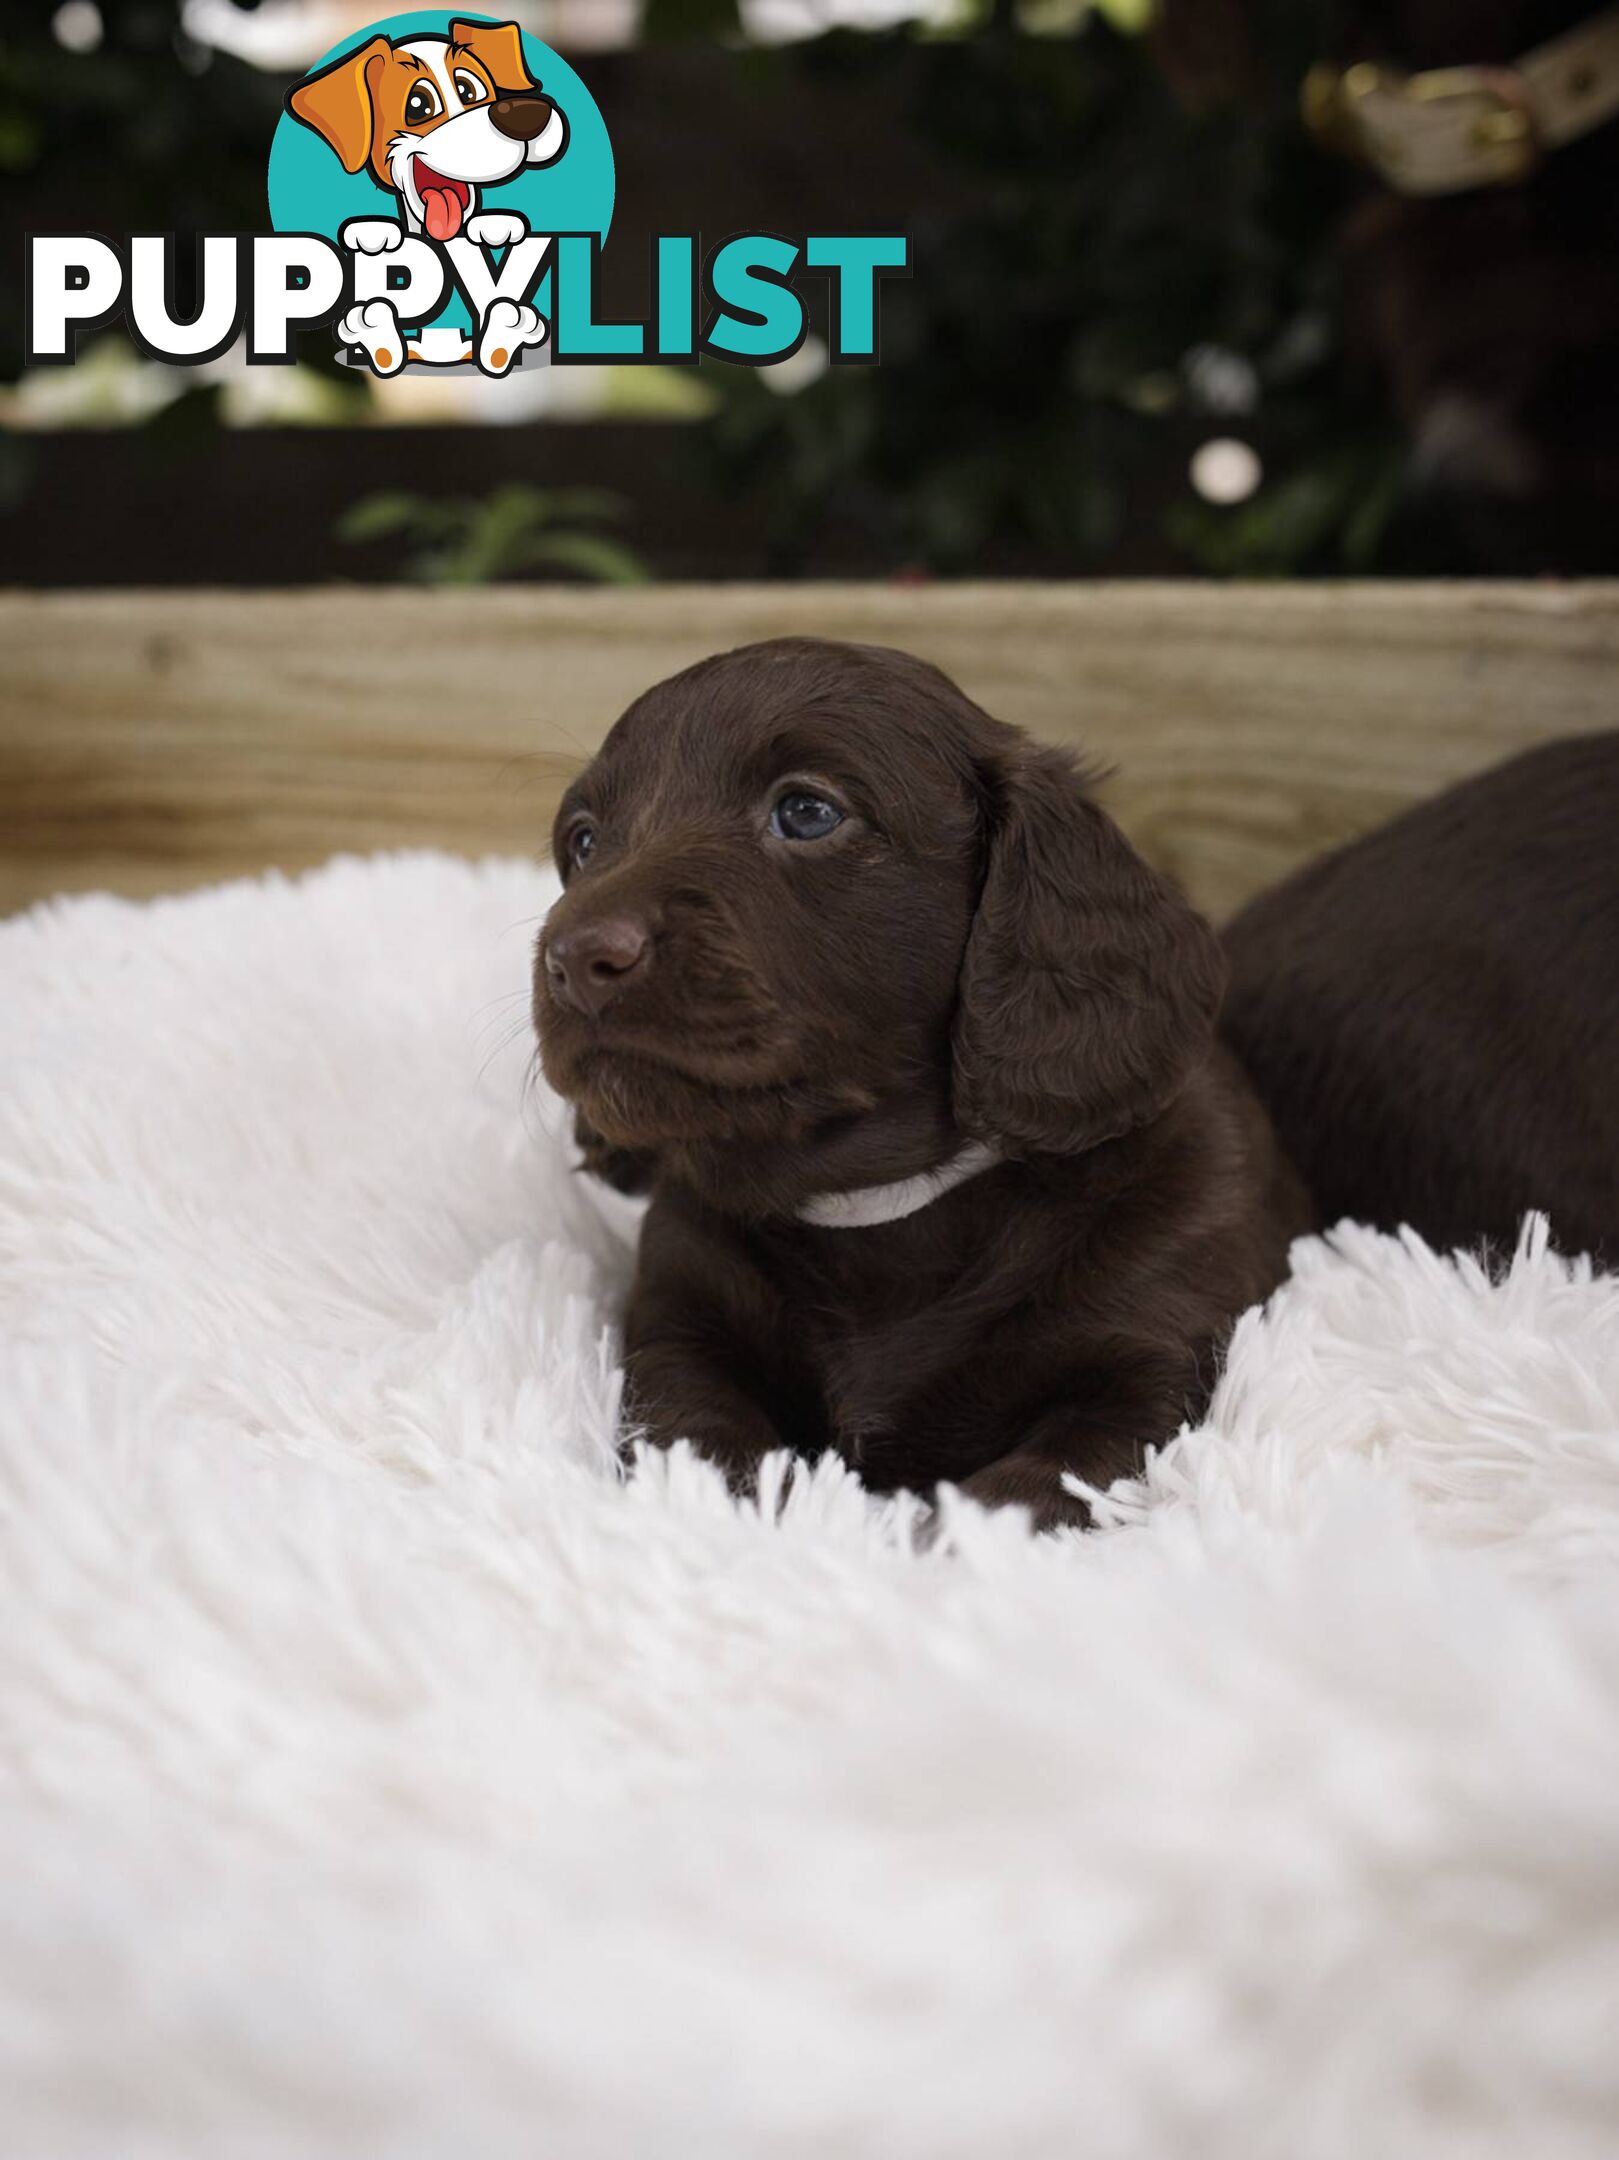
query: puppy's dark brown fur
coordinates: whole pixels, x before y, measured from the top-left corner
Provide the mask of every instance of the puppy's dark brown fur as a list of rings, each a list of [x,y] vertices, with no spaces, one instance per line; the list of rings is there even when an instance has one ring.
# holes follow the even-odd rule
[[[1233,975],[1222,1028],[1244,1059],[1328,1222],[1345,1215],[1391,1228],[1408,1222],[1441,1249],[1489,1242],[1510,1248],[1526,1209],[1547,1211],[1557,1243],[1619,1264],[1619,732],[1553,743],[1454,789],[1296,875],[1247,906],[1227,932]]]
[[[658,1443],[687,1437],[745,1486],[767,1450],[840,1451],[874,1488],[925,1491],[948,1479],[984,1501],[1024,1503],[1042,1524],[1086,1519],[1062,1473],[1105,1485],[1202,1407],[1231,1320],[1278,1281],[1305,1204],[1252,1092],[1212,1035],[1224,968],[1213,934],[1099,809],[1075,764],[991,719],[934,669],[894,651],[785,639],[710,660],[651,690],[625,714],[558,814],[555,848],[568,885],[539,938],[534,1009],[547,1076],[577,1107],[587,1150],[609,1175],[643,1169],[653,1191],[626,1328],[629,1420]],[[812,1196],[908,1178],[947,1160],[966,1138],[993,1142],[1005,1159],[907,1218],[871,1228],[810,1228],[794,1212]],[[560,998],[550,965],[605,925],[642,954],[597,1014]],[[770,832],[771,807],[794,782],[826,794],[846,815],[829,838],[789,841]],[[595,837],[587,863],[572,860],[582,820]]]

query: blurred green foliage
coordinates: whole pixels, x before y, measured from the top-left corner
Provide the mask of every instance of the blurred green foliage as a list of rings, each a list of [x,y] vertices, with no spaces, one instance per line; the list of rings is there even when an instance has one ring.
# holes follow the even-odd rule
[[[90,51],[69,51],[52,34],[53,4],[13,11],[0,34],[0,166],[11,222],[26,199],[46,207],[55,230],[217,232],[250,231],[264,224],[266,156],[285,85],[230,56],[198,44],[184,33],[179,0],[99,0],[102,41]],[[21,245],[6,247],[0,269],[0,366],[11,380],[21,363]]]
[[[881,366],[831,369],[796,396],[779,396],[761,373],[713,369],[723,402],[708,431],[714,469],[729,486],[761,491],[773,503],[779,567],[800,561],[829,518],[857,522],[893,562],[959,573],[994,541],[1087,566],[1118,548],[1133,510],[1169,485],[1157,524],[1194,565],[1251,575],[1367,569],[1379,563],[1400,503],[1400,436],[1344,365],[1333,255],[1346,182],[1305,136],[1291,104],[1269,112],[1242,104],[1191,115],[1174,99],[1145,39],[1120,33],[1096,11],[1077,36],[1037,39],[1005,31],[962,40],[842,35],[755,58],[756,66],[856,77],[903,70],[911,124],[971,181],[964,208],[941,216],[916,206],[914,279],[885,287]],[[1247,504],[1225,510],[1199,501],[1185,478],[1185,459],[1201,438],[1235,432],[1261,447],[1267,481]],[[1319,9],[1305,1],[1277,13],[1276,39],[1298,48],[1297,79],[1320,34]]]
[[[622,518],[627,507],[619,497],[594,489],[543,489],[511,482],[483,498],[428,498],[402,491],[372,494],[354,505],[339,523],[338,538],[356,544],[402,536],[412,547],[402,566],[406,576],[428,584],[469,585],[496,582],[536,570],[559,572],[586,582],[625,584],[645,581],[647,568],[627,545],[598,527]]]
[[[882,365],[830,369],[791,396],[753,369],[706,368],[716,409],[695,427],[705,485],[769,503],[773,570],[803,567],[827,532],[856,533],[867,560],[947,574],[971,570],[986,554],[1079,571],[1138,555],[1226,574],[1296,574],[1411,567],[1404,535],[1404,444],[1379,401],[1346,364],[1333,260],[1348,182],[1305,137],[1290,98],[1188,113],[1172,94],[1141,26],[1140,0],[960,0],[970,36],[899,28],[738,54],[758,82],[879,85],[954,183],[950,203],[907,203],[916,274],[884,286]],[[0,37],[0,162],[14,216],[26,193],[57,229],[252,230],[263,224],[264,158],[285,84],[187,38],[178,0],[102,0],[105,41],[92,53],[65,52],[51,35],[49,4]],[[577,530],[503,492],[486,503],[415,506],[418,574],[467,577],[497,562],[621,575],[624,551],[575,506]],[[1290,84],[1327,44],[1328,0],[1254,0],[1269,78]],[[1185,474],[1199,440],[1236,433],[1259,449],[1266,478],[1248,502],[1224,508],[1199,500]],[[736,38],[736,0],[651,0],[649,35]],[[21,245],[11,245],[0,268],[0,366],[19,364]],[[26,451],[0,442],[0,488],[18,494]],[[311,364],[336,374],[335,356],[309,341]]]

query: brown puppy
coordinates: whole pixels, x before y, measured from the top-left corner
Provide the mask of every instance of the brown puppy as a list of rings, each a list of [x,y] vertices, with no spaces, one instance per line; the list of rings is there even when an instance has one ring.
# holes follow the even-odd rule
[[[993,720],[933,668],[897,652],[793,638],[745,648],[692,667],[632,704],[558,812],[554,850],[567,885],[537,941],[534,1011],[547,1077],[577,1108],[586,1149],[609,1175],[643,1167],[653,1190],[626,1327],[629,1422],[656,1443],[688,1438],[745,1488],[768,1450],[839,1451],[873,1488],[924,1491],[948,1479],[983,1501],[1023,1503],[1041,1524],[1086,1520],[1062,1473],[1106,1485],[1203,1406],[1232,1319],[1276,1284],[1306,1210],[1262,1111],[1212,1034],[1224,968],[1211,931],[1099,809],[1074,761]]]
[[[1557,1243],[1619,1264],[1619,732],[1553,743],[1453,789],[1337,853],[1311,864],[1240,912],[1227,934],[1233,976],[1221,1028],[1245,1061],[1328,1222],[1345,1215],[1390,1228],[1408,1222],[1438,1247],[1513,1244],[1526,1209],[1547,1211]]]

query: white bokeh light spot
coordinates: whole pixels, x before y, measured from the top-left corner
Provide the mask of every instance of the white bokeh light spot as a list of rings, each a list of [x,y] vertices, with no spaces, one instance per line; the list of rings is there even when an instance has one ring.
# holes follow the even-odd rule
[[[65,0],[52,17],[52,32],[58,44],[69,51],[82,54],[96,50],[104,40],[104,25],[100,9],[93,0]]]
[[[1191,458],[1189,472],[1192,487],[1204,500],[1217,505],[1233,505],[1246,500],[1256,492],[1263,478],[1263,468],[1260,458],[1250,445],[1235,438],[1223,437],[1205,441]]]

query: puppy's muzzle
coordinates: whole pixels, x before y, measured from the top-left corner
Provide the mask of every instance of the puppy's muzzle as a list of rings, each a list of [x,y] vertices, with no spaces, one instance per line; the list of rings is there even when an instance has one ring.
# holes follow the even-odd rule
[[[565,929],[546,941],[544,965],[556,1000],[594,1019],[634,981],[642,979],[649,970],[652,940],[646,926],[630,916],[591,919]]]
[[[549,124],[554,109],[550,101],[544,98],[524,95],[498,97],[490,108],[490,118],[495,129],[510,140],[527,143],[541,135]]]

